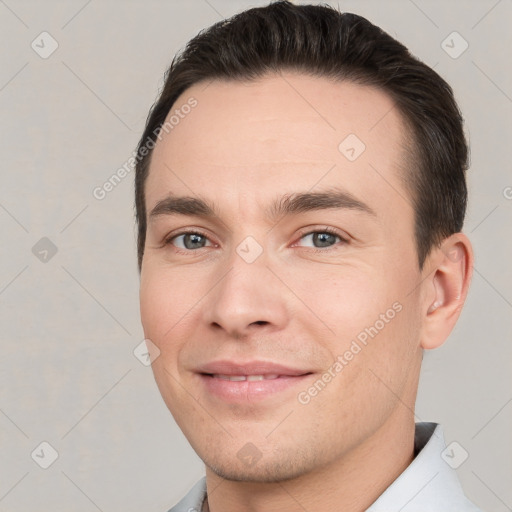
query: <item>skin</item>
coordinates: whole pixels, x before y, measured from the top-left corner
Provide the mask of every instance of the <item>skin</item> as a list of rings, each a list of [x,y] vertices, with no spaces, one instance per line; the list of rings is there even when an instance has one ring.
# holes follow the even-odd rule
[[[442,345],[456,322],[468,291],[473,260],[471,245],[464,233],[454,234],[431,252],[421,272],[418,266],[410,195],[399,176],[404,164],[404,125],[390,98],[382,90],[284,71],[249,83],[215,81],[197,84],[183,93],[172,110],[196,97],[197,107],[157,143],[145,189],[148,227],[141,273],[140,302],[144,333],[161,351],[151,366],[162,397],[181,429],[206,466],[209,509],[213,512],[323,510],[365,511],[413,460],[414,408],[423,350]],[[301,383],[264,400],[229,403],[209,393],[194,370],[200,365],[219,358],[263,359],[305,369],[313,373]],[[264,213],[268,204],[284,194],[323,190],[340,187],[373,208],[375,216],[356,209],[321,209],[270,220]],[[298,393],[311,387],[350,346],[352,341],[397,302],[403,307],[306,405],[298,402]],[[154,206],[170,194],[207,198],[219,211],[214,219],[183,215],[148,215]],[[349,161],[337,148],[348,134],[355,134],[367,147],[355,161]],[[254,262],[248,264],[235,250],[250,235],[264,250]],[[325,227],[336,229],[347,242],[335,236],[326,239],[330,244],[319,245],[310,233],[322,233]],[[193,249],[179,233],[186,227],[205,235]],[[236,454],[250,441],[249,451],[258,461],[251,463]]]

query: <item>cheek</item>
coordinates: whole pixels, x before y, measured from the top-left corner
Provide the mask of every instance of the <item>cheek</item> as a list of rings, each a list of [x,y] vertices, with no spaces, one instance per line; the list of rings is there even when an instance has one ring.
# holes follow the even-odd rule
[[[164,280],[156,279],[156,276],[145,269],[141,275],[140,294],[140,311],[141,319],[144,330],[145,337],[151,339],[155,344],[159,345],[159,338],[158,334],[164,329],[166,316],[161,313],[166,307],[166,293],[168,292]]]
[[[140,296],[140,313],[145,337],[150,339],[159,349],[163,357],[170,352],[175,352],[179,347],[179,335],[187,321],[187,315],[192,309],[196,300],[192,288],[171,273],[162,269],[152,269],[146,268],[141,275]]]
[[[346,426],[358,422],[359,435],[372,433],[397,407],[409,402],[407,397],[414,386],[414,376],[418,370],[418,353],[416,340],[419,332],[414,318],[414,308],[410,303],[395,302],[395,308],[391,307],[382,309],[374,304],[362,304],[357,316],[339,316],[335,327],[337,334],[329,348],[332,355],[340,365],[329,367],[334,376],[321,392],[310,402],[316,415],[337,418],[332,423],[333,435],[342,437],[347,435]],[[383,310],[385,321],[379,316]]]
[[[400,381],[407,372],[408,364],[415,356],[419,344],[420,324],[420,315],[418,295],[411,292],[412,275],[406,275],[405,269],[394,274],[389,266],[387,272],[333,272],[332,268],[320,273],[316,272],[313,278],[306,282],[296,281],[294,285],[297,295],[304,299],[304,303],[310,306],[315,314],[304,317],[311,320],[304,320],[303,327],[308,331],[311,338],[324,345],[333,358],[346,355],[348,371],[344,372],[347,379],[365,379],[371,377],[370,369],[391,382]],[[320,339],[318,335],[319,320],[329,327],[332,335]]]
[[[337,340],[342,341],[355,336],[363,329],[372,324],[379,318],[379,314],[384,312],[393,305],[392,295],[384,284],[381,286],[372,274],[348,269],[329,268],[324,271],[311,274],[308,280],[296,281],[293,287],[308,306],[315,312],[317,317],[334,331],[334,336]]]
[[[172,382],[169,378],[168,371],[173,375],[177,372],[175,366],[176,355],[172,352],[177,345],[164,343],[165,333],[170,329],[173,324],[168,322],[168,317],[165,313],[167,308],[165,303],[162,302],[162,296],[164,293],[164,287],[160,286],[161,281],[141,280],[140,299],[140,305],[141,317],[144,333],[144,337],[149,340],[157,347],[158,355],[153,361],[151,365],[155,380],[161,394],[169,409],[172,407],[174,393],[171,386]]]
[[[179,357],[187,338],[186,332],[187,326],[187,320],[190,324],[189,313],[197,299],[181,274],[181,279],[176,273],[157,265],[146,264],[141,273],[140,290],[140,313],[145,337],[158,347],[159,354],[151,365],[156,383],[167,406],[173,415],[183,410],[191,413],[191,406],[181,392],[177,381],[180,380]]]

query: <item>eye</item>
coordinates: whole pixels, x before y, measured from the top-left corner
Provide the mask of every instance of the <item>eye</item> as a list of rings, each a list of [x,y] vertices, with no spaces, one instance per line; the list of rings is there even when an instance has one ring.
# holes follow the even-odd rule
[[[331,228],[326,227],[321,230],[311,231],[301,235],[300,240],[306,240],[312,243],[314,248],[319,249],[326,248],[328,249],[336,245],[337,241],[344,243],[348,243],[348,240],[335,230]]]
[[[179,252],[189,252],[196,251],[203,248],[214,245],[204,233],[197,231],[184,231],[177,234],[174,234],[165,240],[165,245],[174,245]],[[333,228],[326,227],[319,230],[303,232],[300,236],[300,241],[306,241],[313,244],[312,248],[321,250],[319,252],[324,252],[338,243],[348,243],[347,238]],[[309,246],[306,244],[295,243],[300,246],[307,247]]]
[[[194,231],[189,231],[176,234],[168,238],[165,242],[166,245],[171,244],[182,250],[189,251],[200,249],[207,246],[206,244],[209,240],[206,235],[200,232]],[[212,245],[210,241],[209,245]]]

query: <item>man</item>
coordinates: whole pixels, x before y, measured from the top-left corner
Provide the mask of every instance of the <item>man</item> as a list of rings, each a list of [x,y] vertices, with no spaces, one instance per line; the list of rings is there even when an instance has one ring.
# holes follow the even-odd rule
[[[411,56],[403,45],[363,18],[326,7],[277,2],[265,7],[248,10],[199,34],[172,63],[161,95],[152,110],[138,148],[136,179],[141,315],[155,378],[166,405],[206,467],[206,475],[172,511],[380,511],[479,511],[463,494],[455,473],[440,456],[445,447],[441,425],[415,422],[414,409],[423,350],[440,347],[454,327],[468,292],[473,262],[471,243],[461,231],[466,207],[467,148],[460,114],[449,86],[435,72]]]

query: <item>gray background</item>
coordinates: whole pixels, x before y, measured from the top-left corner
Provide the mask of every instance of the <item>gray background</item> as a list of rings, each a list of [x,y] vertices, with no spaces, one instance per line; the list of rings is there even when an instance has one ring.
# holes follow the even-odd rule
[[[100,202],[92,195],[132,154],[171,57],[199,30],[248,6],[265,5],[263,1],[194,0],[180,1],[30,1],[0,0],[0,69],[1,147],[0,226],[1,232],[0,283],[0,511],[164,511],[177,501],[203,473],[202,463],[192,451],[162,401],[150,370],[132,354],[143,338],[139,319],[132,172]],[[486,511],[512,511],[512,415],[511,272],[510,268],[512,207],[511,144],[512,77],[510,66],[512,4],[511,0],[453,1],[338,1],[331,4],[367,17],[404,43],[452,84],[464,115],[472,149],[472,164],[469,174],[470,202],[465,231],[473,241],[476,254],[475,273],[466,307],[451,337],[442,348],[425,354],[417,408],[418,420],[442,422],[447,442],[457,441],[470,455],[458,470],[468,496]],[[469,43],[469,48],[456,58],[447,54],[441,43],[455,30]],[[39,466],[52,459],[45,440],[58,452],[58,459],[46,470]],[[457,37],[447,40],[452,52],[459,53],[464,42]],[[53,43],[42,32],[47,30],[59,45],[54,54],[42,59]]]

